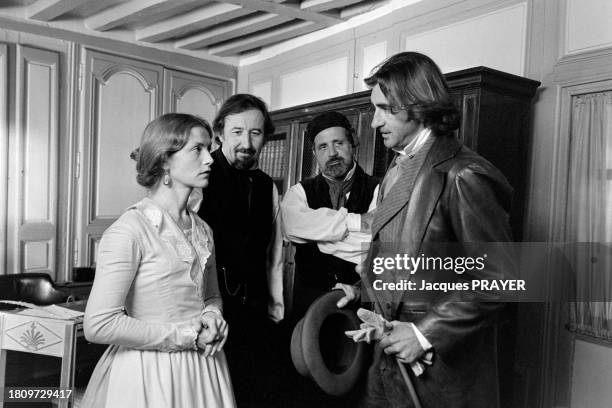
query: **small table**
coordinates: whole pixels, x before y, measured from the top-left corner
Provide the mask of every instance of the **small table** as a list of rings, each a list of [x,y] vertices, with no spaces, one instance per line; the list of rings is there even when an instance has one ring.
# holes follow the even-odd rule
[[[77,335],[82,335],[82,317],[68,320],[19,314],[23,309],[0,311],[0,387],[4,387],[5,383],[6,359],[7,350],[52,356],[61,357],[60,387],[74,389],[74,376],[76,343]],[[80,311],[85,311],[85,301],[57,305]],[[68,408],[69,400],[63,399],[59,401],[59,408]],[[4,402],[0,402],[0,408],[4,406]]]

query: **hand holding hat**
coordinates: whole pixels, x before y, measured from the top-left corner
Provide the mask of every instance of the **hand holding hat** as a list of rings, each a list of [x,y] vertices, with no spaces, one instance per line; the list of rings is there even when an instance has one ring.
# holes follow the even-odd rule
[[[322,390],[331,395],[342,395],[350,391],[357,383],[359,378],[365,370],[366,356],[366,344],[352,342],[343,334],[347,330],[358,328],[360,320],[350,308],[338,308],[338,304],[341,299],[346,298],[345,292],[337,289],[322,295],[312,303],[305,315],[298,323],[293,331],[291,341],[291,355],[295,368],[299,373],[312,379]]]
[[[344,293],[344,296],[339,299],[336,305],[339,308],[343,308],[351,303],[355,302],[355,301],[359,300],[360,296],[359,288],[358,287],[345,284],[341,283],[337,283],[333,288],[333,290],[341,289]]]

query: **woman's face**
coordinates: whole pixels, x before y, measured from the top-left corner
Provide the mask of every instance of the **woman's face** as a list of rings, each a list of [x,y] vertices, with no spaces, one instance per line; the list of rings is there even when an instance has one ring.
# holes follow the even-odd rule
[[[211,135],[202,127],[197,126],[191,129],[189,139],[183,148],[170,156],[167,162],[168,168],[173,185],[174,186],[182,185],[191,188],[203,188],[208,185],[211,168],[213,161],[210,151],[211,139]]]

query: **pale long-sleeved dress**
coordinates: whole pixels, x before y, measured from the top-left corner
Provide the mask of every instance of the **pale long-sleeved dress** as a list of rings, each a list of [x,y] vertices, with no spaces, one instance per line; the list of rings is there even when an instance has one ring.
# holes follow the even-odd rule
[[[99,247],[94,285],[88,301],[84,324],[86,338],[93,342],[111,345],[99,361],[89,382],[82,405],[89,408],[177,408],[234,407],[235,403],[228,369],[223,351],[211,357],[205,357],[202,351],[196,349],[197,323],[203,310],[220,311],[220,299],[217,282],[212,234],[207,224],[190,211],[191,227],[183,232],[165,211],[150,199],[146,198],[127,210],[103,235]]]

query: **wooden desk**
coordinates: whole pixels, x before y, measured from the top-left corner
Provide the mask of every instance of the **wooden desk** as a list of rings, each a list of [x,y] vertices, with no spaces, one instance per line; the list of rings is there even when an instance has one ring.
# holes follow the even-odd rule
[[[6,359],[6,354],[8,350],[52,356],[61,358],[60,387],[74,389],[74,376],[77,333],[82,334],[82,318],[66,320],[44,317],[37,317],[19,314],[20,309],[10,311],[0,311],[0,387],[4,387],[5,383]],[[84,310],[86,302],[76,302],[72,304],[64,305],[76,310]],[[59,408],[65,408],[69,407],[69,400],[59,400]],[[0,401],[0,408],[5,405]]]

